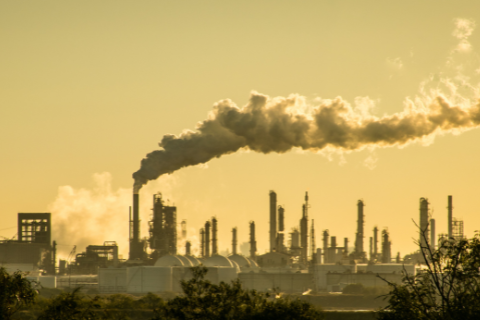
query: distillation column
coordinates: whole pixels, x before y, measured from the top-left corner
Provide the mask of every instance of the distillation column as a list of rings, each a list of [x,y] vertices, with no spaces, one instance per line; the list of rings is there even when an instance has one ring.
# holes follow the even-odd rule
[[[237,229],[235,226],[232,230],[232,255],[236,255],[237,253]]]
[[[274,191],[270,191],[269,195],[270,199],[270,252],[272,252],[276,251],[276,240],[277,232],[276,219],[277,197],[276,193]]]
[[[214,216],[212,219],[212,256],[218,254],[218,248],[217,235],[218,231],[217,226],[217,220]]]
[[[255,223],[256,222],[252,221],[250,223],[250,258],[254,260],[255,262],[256,258],[256,250],[257,252],[255,233]]]

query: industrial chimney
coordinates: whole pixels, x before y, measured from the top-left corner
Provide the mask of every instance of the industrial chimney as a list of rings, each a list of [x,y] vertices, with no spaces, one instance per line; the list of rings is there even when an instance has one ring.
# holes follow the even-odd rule
[[[204,228],[202,228],[200,229],[201,241],[201,257],[203,258],[207,257],[205,255],[205,232]]]
[[[276,251],[276,237],[277,233],[276,220],[277,196],[275,192],[271,190],[269,194],[270,198],[270,252],[272,252]]]
[[[205,256],[206,258],[210,257],[210,223],[208,220],[205,224]]]
[[[278,227],[277,242],[277,246],[276,248],[278,252],[284,252],[285,250],[284,237],[284,214],[285,210],[282,206],[278,206]]]
[[[256,250],[257,252],[255,233],[255,223],[256,222],[252,221],[250,223],[250,257],[252,260],[256,260]]]
[[[430,247],[432,251],[434,251],[436,247],[436,238],[435,223],[435,219],[430,219]]]
[[[138,259],[142,259],[143,253],[143,247],[140,241],[140,229],[139,206],[139,194],[134,191],[133,196],[133,217],[134,218],[130,217],[130,246],[129,259],[132,260]]]
[[[448,197],[448,239],[452,239],[453,237],[452,227],[453,223],[453,215],[452,211],[453,211],[452,201],[452,197],[450,194]]]
[[[237,254],[237,229],[235,226],[232,230],[232,254],[235,255]]]
[[[420,221],[419,225],[420,229],[419,236],[419,240],[420,248],[423,249],[427,247],[427,240],[429,235],[428,228],[428,200],[425,198],[420,198]]]
[[[312,264],[315,265],[316,263],[316,249],[315,236],[314,223],[314,219],[312,219],[311,230],[311,243],[310,241],[311,248],[311,256]]]
[[[357,230],[355,242],[355,254],[356,258],[364,258],[364,247],[363,243],[364,233],[364,204],[362,200],[358,200],[357,205]]]
[[[329,231],[328,229],[323,231],[323,236],[322,240],[323,244],[323,257],[324,255],[323,263],[328,263],[330,262],[328,258],[328,249],[329,235]]]
[[[369,257],[372,262],[373,260],[373,237],[370,237],[369,240]]]
[[[214,216],[212,219],[212,256],[218,254],[218,248],[217,235],[218,231],[217,226],[217,220]]]
[[[383,237],[382,246],[382,263],[391,263],[391,243],[389,239],[389,234],[387,229],[384,229],[382,232],[382,239]]]
[[[190,241],[186,241],[185,248],[186,255],[189,256],[191,255],[191,245]]]
[[[301,240],[300,238],[301,254],[301,262],[305,264],[307,263],[308,251],[308,207],[309,209],[308,200],[308,192],[306,192],[305,197],[305,202],[302,207],[302,217],[300,221],[300,234]]]
[[[377,259],[378,255],[378,229],[376,225],[373,230],[373,237],[374,247],[374,251],[373,251],[375,259]]]

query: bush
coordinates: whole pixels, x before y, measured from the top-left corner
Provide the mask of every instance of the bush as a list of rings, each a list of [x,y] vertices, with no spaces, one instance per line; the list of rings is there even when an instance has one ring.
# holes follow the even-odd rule
[[[156,317],[153,319],[223,319],[237,319],[241,320],[246,319],[263,319],[267,320],[272,319],[276,320],[281,319],[323,319],[323,314],[307,302],[298,300],[289,300],[275,297],[267,293],[259,293],[253,290],[244,290],[239,280],[233,281],[230,285],[222,282],[218,285],[214,285],[210,281],[204,280],[207,269],[203,267],[192,267],[193,278],[188,281],[182,281],[181,284],[184,295],[175,298],[167,302],[164,307],[155,309]]]
[[[32,288],[32,283],[25,278],[26,274],[19,271],[17,271],[11,275],[2,267],[0,267],[0,320],[9,319],[23,307],[29,306],[34,303],[37,291]]]
[[[386,296],[390,304],[379,312],[379,318],[384,320],[407,319],[480,319],[480,275],[479,271],[480,265],[480,239],[478,234],[470,240],[452,240],[441,242],[438,250],[433,251],[428,244],[428,236],[423,233],[427,246],[419,248],[426,265],[426,270],[414,276],[405,275],[402,284],[388,283],[392,291]]]

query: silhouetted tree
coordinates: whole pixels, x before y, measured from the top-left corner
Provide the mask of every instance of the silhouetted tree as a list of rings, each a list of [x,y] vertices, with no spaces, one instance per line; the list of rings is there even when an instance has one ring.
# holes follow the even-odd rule
[[[0,320],[11,319],[12,315],[14,314],[23,307],[27,306],[33,303],[38,292],[32,288],[32,283],[24,277],[27,274],[19,271],[14,272],[11,276],[3,267],[0,267]]]
[[[394,319],[480,319],[480,275],[479,271],[480,265],[480,239],[478,234],[469,240],[464,239],[458,240],[451,239],[441,242],[437,250],[432,250],[428,243],[426,232],[422,232],[422,236],[426,239],[427,246],[419,248],[425,262],[426,268],[414,276],[405,274],[402,284],[388,283],[393,288],[387,296],[389,305],[379,312],[379,319],[387,320]]]
[[[283,299],[267,293],[260,293],[253,290],[247,290],[243,289],[239,280],[234,281],[230,284],[222,282],[218,285],[213,284],[209,281],[203,279],[208,270],[203,267],[194,267],[192,270],[193,276],[191,280],[181,282],[181,284],[184,295],[175,298],[166,303],[164,307],[155,309],[156,315],[155,319],[173,319],[177,320],[198,319],[222,319],[263,319],[272,319],[276,320],[283,319],[295,319],[299,320],[306,319],[323,319],[323,313],[315,308],[310,304],[304,301]]]

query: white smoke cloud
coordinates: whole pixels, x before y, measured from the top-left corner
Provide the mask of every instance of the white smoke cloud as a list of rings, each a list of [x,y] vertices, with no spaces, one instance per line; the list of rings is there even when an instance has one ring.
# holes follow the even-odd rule
[[[127,259],[128,249],[128,209],[131,204],[132,193],[130,189],[124,189],[112,190],[110,173],[94,173],[93,178],[96,186],[91,190],[83,188],[76,189],[70,186],[63,186],[59,188],[57,197],[49,208],[52,215],[52,223],[53,237],[59,245],[58,250],[59,257],[65,259],[73,246],[77,246],[76,252],[83,252],[88,245],[101,245],[106,241],[116,241],[119,246],[119,251]]]
[[[112,177],[109,172],[93,174],[94,185],[93,189],[81,188],[77,189],[71,186],[59,186],[57,197],[49,207],[52,217],[53,238],[59,244],[58,253],[60,259],[65,259],[75,244],[77,253],[84,252],[87,245],[102,245],[106,241],[116,241],[120,252],[124,259],[128,259],[129,245],[129,223],[129,208],[132,204],[132,190],[128,188],[120,188],[113,190],[111,185]],[[177,185],[177,178],[170,176],[165,176],[148,184],[140,193],[141,233],[142,238],[148,237],[148,223],[153,202],[145,198],[161,191],[164,199],[172,199],[172,189]]]
[[[469,52],[472,48],[471,43],[467,40],[472,34],[474,30],[476,25],[474,21],[470,19],[465,19],[461,18],[463,19],[458,19],[454,20],[455,28],[452,35],[458,39],[459,39],[459,42],[454,50],[454,51],[459,52]]]
[[[355,111],[341,96],[331,100],[319,100],[316,105],[301,108],[306,102],[305,98],[296,94],[285,97],[271,97],[252,91],[249,103],[243,107],[239,107],[231,100],[223,100],[216,103],[207,120],[200,122],[195,131],[186,131],[177,136],[170,134],[165,135],[159,145],[162,149],[151,152],[142,162],[140,170],[134,173],[135,185],[138,188],[149,180],[153,180],[166,173],[171,173],[183,167],[207,162],[212,159],[244,149],[265,153],[284,153],[296,148],[316,152],[330,147],[342,151],[362,150],[367,147],[379,147],[402,146],[441,134],[454,131],[462,131],[474,128],[480,125],[480,112],[478,102],[472,103],[469,99],[461,97],[455,88],[455,84],[444,82],[450,91],[448,96],[434,90],[412,99],[407,99],[405,109],[401,112],[380,117]],[[302,109],[312,111],[309,113],[300,113]],[[432,97],[431,93],[438,93]]]

